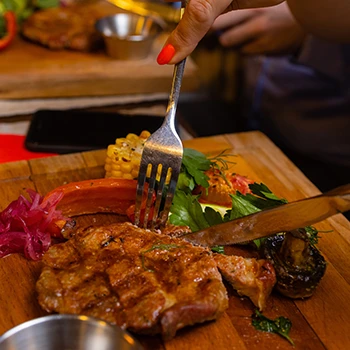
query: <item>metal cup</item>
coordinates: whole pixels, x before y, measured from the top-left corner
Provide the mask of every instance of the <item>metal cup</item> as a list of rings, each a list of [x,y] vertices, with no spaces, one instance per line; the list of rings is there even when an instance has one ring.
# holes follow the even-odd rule
[[[131,13],[120,13],[114,15],[105,17],[98,20],[95,26],[98,32],[102,34],[105,43],[107,54],[113,58],[123,60],[134,60],[147,58],[150,53],[154,42],[157,37],[164,29],[164,24],[159,20],[153,17],[143,16]]]
[[[0,350],[101,350],[141,350],[143,348],[130,334],[118,327],[112,325],[96,318],[78,315],[59,314],[55,314],[34,319],[21,324],[4,333],[0,338]]]

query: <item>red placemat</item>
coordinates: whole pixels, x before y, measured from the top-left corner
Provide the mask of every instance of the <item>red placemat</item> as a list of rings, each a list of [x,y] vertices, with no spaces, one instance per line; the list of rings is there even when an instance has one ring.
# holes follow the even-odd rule
[[[50,153],[32,152],[27,150],[24,145],[25,136],[17,135],[5,134],[7,135],[0,135],[0,163],[23,160],[27,160],[35,158],[48,157],[48,156],[57,155],[54,153]]]

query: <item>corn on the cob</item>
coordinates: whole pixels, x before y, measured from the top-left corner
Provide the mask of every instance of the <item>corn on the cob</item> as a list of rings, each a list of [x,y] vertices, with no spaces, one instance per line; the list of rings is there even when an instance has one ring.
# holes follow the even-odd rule
[[[143,149],[144,143],[150,135],[149,131],[143,130],[139,136],[133,133],[129,133],[125,138],[117,138],[114,145],[109,145],[107,149],[107,154],[105,162],[105,177],[131,179],[136,179],[138,175],[140,165],[142,149]]]
[[[145,142],[150,135],[150,131],[144,130],[138,137],[135,133],[130,133],[124,138],[117,138],[114,145],[109,145],[107,149],[107,154],[104,167],[105,171],[105,178],[114,178],[137,179],[139,171],[143,147]],[[156,179],[160,181],[161,166],[157,171]],[[165,182],[167,185],[170,180],[171,172],[167,174]],[[150,177],[150,168],[147,169],[147,177]]]

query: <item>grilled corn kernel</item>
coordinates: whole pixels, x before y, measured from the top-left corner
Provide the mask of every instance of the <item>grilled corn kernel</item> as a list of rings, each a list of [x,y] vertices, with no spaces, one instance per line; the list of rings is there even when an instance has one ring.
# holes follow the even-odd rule
[[[110,172],[110,176],[108,177],[117,178],[122,178],[123,176],[122,172],[121,171],[113,170]]]
[[[125,138],[117,138],[114,145],[109,145],[107,149],[107,154],[105,162],[105,177],[131,179],[137,179],[141,160],[141,156],[144,145],[144,143],[150,135],[149,131],[145,130],[140,133],[139,136],[133,133],[129,133]],[[160,180],[160,175],[161,167],[157,170],[157,180]],[[165,183],[169,183],[171,174],[168,173]],[[150,176],[150,167],[147,171],[147,176]]]
[[[150,136],[150,132],[143,130],[139,136],[133,133],[129,133],[125,138],[117,138],[114,145],[108,145],[107,152],[105,163],[105,177],[132,179],[136,179],[138,175],[142,151],[145,140]]]

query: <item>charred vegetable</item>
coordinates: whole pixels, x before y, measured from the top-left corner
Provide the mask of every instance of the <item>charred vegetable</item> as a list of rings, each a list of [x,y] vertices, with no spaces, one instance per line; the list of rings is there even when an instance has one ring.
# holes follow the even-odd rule
[[[326,263],[324,258],[316,247],[310,243],[309,238],[307,233],[307,229],[299,229],[282,235],[278,235],[265,239],[261,246],[262,255],[274,265],[277,277],[277,281],[275,288],[282,294],[293,299],[310,297],[313,293],[318,284],[324,275],[326,267]]]

